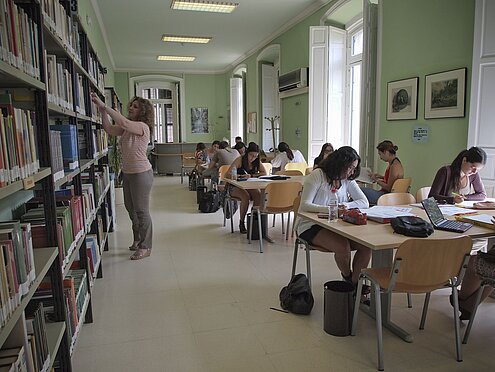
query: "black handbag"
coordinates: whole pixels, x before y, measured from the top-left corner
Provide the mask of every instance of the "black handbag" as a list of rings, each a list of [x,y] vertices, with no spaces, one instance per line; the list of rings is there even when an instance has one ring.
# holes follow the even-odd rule
[[[434,230],[432,225],[428,222],[419,217],[413,216],[401,216],[392,219],[390,223],[395,233],[413,237],[427,237],[432,234]]]
[[[279,295],[280,303],[282,308],[296,314],[306,315],[310,313],[314,304],[314,300],[309,283],[308,279],[305,274],[296,274],[290,281],[287,286],[283,287]]]
[[[201,195],[201,199],[199,200],[199,204],[198,208],[201,212],[206,213],[213,213],[217,211],[220,207],[219,202],[219,192],[215,190],[210,190],[212,191],[205,192]]]

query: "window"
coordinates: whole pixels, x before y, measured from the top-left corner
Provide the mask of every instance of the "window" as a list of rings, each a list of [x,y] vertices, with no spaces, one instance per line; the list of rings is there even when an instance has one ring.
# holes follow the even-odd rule
[[[346,95],[345,116],[346,120],[345,127],[345,143],[359,151],[360,147],[360,143],[361,103],[361,80],[362,62],[363,40],[363,34],[362,21],[357,24],[353,26],[347,33],[348,43],[348,51],[346,61],[347,80],[346,87]]]
[[[153,105],[155,117],[154,138],[155,141],[161,143],[170,143],[174,142],[174,123],[173,116],[172,93],[171,89],[159,88],[144,88],[142,91],[142,97],[150,100]]]

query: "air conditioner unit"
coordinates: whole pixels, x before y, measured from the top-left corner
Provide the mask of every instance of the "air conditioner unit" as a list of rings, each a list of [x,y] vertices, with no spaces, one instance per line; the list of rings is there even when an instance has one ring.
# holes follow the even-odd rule
[[[287,91],[287,90],[304,87],[308,86],[308,68],[301,68],[279,76],[279,92]]]

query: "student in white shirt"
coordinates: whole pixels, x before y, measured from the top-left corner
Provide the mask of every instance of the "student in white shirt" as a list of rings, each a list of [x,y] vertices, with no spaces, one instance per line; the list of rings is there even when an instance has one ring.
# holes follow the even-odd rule
[[[288,144],[282,141],[278,146],[279,154],[271,161],[273,168],[284,171],[287,163],[291,162],[302,162],[306,163],[305,158],[299,150],[291,150]]]
[[[338,199],[339,209],[369,208],[368,200],[357,184],[354,179],[359,176],[360,166],[360,157],[352,147],[346,146],[340,148],[332,153],[312,172],[305,179],[299,210],[305,212],[328,212],[328,206],[331,199]],[[319,250],[325,252],[333,252],[336,263],[341,272],[342,277],[347,281],[356,284],[362,269],[368,266],[371,256],[371,250],[368,248],[320,226],[309,220],[300,217],[297,224],[298,235]],[[351,250],[356,250],[352,264],[351,270]],[[348,201],[350,196],[353,201]]]

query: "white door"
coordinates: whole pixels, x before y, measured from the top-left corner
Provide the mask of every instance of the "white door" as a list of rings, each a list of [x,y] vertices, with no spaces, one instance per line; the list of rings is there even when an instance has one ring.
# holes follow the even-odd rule
[[[468,146],[479,146],[487,152],[487,163],[480,173],[489,197],[495,197],[495,126],[493,122],[495,115],[495,76],[495,0],[476,0],[473,57],[470,111],[468,141]]]
[[[279,133],[279,129],[275,131],[275,137],[273,134],[271,124],[265,117],[273,117],[278,116],[278,107],[277,103],[278,99],[278,68],[268,64],[262,64],[262,97],[263,109],[261,119],[263,124],[259,127],[262,132],[262,149],[266,152],[270,151],[270,149],[274,149],[278,145]],[[280,128],[280,120],[275,122],[275,127]],[[275,138],[275,145],[273,139]]]

